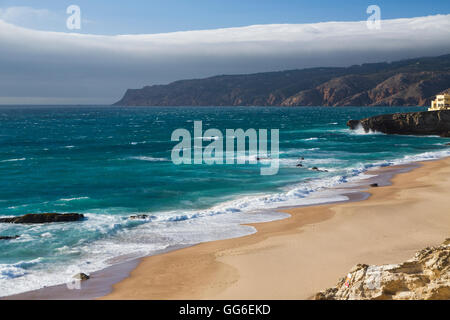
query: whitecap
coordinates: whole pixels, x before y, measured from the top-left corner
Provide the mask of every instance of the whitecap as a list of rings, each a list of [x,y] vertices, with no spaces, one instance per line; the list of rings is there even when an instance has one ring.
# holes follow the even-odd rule
[[[14,159],[9,159],[0,161],[1,162],[13,162],[20,161],[24,161],[27,159],[25,158],[16,158]]]
[[[144,156],[138,156],[134,157],[130,157],[130,159],[137,160],[145,161],[156,162],[162,162],[169,161],[169,159],[167,158],[156,157]]]
[[[50,232],[46,232],[42,234],[41,233],[41,237],[45,238],[49,238],[53,236]]]
[[[315,141],[320,139],[317,137],[313,137],[309,138],[301,139],[304,141]]]
[[[384,133],[370,129],[369,131],[365,131],[365,130],[360,123],[359,123],[356,128],[352,130],[350,129],[344,129],[346,132],[355,135],[384,135]]]
[[[89,197],[84,196],[82,197],[66,198],[62,198],[57,201],[71,202],[69,201],[82,200],[89,199]]]

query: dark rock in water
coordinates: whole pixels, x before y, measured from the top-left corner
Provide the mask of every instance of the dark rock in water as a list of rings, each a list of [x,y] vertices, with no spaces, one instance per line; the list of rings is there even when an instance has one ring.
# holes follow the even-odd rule
[[[74,274],[73,278],[81,281],[89,280],[90,278],[91,277],[83,273],[80,273],[75,275]]]
[[[378,187],[379,186],[378,183],[374,183],[370,184],[370,187]]]
[[[295,166],[299,167],[303,167],[304,166],[300,163]]]
[[[130,216],[129,219],[134,220],[144,220],[149,218],[149,216],[147,215],[132,215],[134,216]]]
[[[55,213],[42,213],[40,214],[27,214],[23,216],[8,218],[0,218],[0,223],[5,223],[28,224],[49,223],[56,222],[65,222],[78,221],[84,219],[84,214],[70,213],[63,214]]]
[[[13,236],[0,236],[0,240],[11,240],[19,238],[19,236],[17,235]]]
[[[319,171],[318,167],[312,167],[311,170],[318,171]]]
[[[362,120],[350,120],[347,122],[347,126],[351,128],[350,129],[354,130],[358,128],[361,124],[361,121],[365,120],[364,119]]]
[[[375,131],[388,134],[417,135],[439,135],[443,137],[447,137],[450,136],[450,110],[443,110],[439,111],[432,111],[403,113],[389,114],[376,116],[360,120],[349,120],[346,125],[353,130],[360,127],[364,129],[365,132]]]

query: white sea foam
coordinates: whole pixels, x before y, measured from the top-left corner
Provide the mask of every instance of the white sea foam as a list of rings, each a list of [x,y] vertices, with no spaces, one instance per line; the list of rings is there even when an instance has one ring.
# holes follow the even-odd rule
[[[313,137],[309,138],[301,139],[304,141],[316,141],[320,139],[321,138],[316,137]]]
[[[68,202],[72,201],[79,200],[85,200],[90,198],[88,197],[82,196],[84,197],[65,198],[62,198],[58,200],[61,201]]]
[[[351,134],[356,135],[382,135],[385,134],[377,131],[375,131],[370,129],[370,130],[366,132],[364,128],[363,128],[361,124],[358,124],[356,128],[352,130],[348,129],[343,129],[345,130]]]
[[[46,232],[46,233],[41,234],[41,237],[48,238],[52,237],[53,236],[50,232]]]
[[[26,269],[41,262],[42,261],[41,257],[36,259],[28,261],[22,261],[12,264],[0,264],[0,280],[7,279],[12,279],[21,277],[28,273]]]
[[[435,160],[443,158],[450,156],[450,149],[446,149],[448,150],[444,150],[436,151],[426,152],[414,155],[408,155],[401,158],[390,160],[385,160],[376,162],[372,165],[376,167],[381,167],[395,165],[402,165],[411,163],[424,161]]]
[[[13,162],[20,161],[24,161],[27,159],[25,158],[16,158],[14,159],[8,159],[0,161],[1,162]]]
[[[158,157],[142,156],[137,156],[133,157],[130,157],[129,159],[145,161],[156,162],[158,162],[171,161],[167,158]]]

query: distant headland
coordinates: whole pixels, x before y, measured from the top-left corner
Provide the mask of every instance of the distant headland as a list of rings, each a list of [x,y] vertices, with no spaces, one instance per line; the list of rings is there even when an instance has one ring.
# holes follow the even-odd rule
[[[429,106],[437,94],[450,93],[450,54],[441,56],[420,58],[390,62],[374,63],[350,66],[345,68],[339,67],[310,68],[306,69],[239,75],[223,75],[202,79],[181,80],[165,85],[146,86],[141,89],[128,89],[122,99],[113,105],[136,106],[297,106]]]

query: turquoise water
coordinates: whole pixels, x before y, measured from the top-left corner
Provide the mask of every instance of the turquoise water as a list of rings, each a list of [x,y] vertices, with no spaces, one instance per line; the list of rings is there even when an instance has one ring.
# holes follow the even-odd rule
[[[4,107],[0,109],[0,216],[15,216],[28,213],[51,212],[76,212],[85,214],[87,218],[83,222],[42,225],[16,225],[0,224],[0,235],[21,235],[17,240],[0,241],[0,296],[16,293],[64,282],[79,269],[84,272],[91,272],[112,264],[112,258],[125,255],[129,258],[145,255],[174,246],[194,244],[199,242],[238,236],[254,232],[254,228],[238,225],[243,222],[279,219],[285,216],[272,212],[258,210],[288,205],[297,205],[347,199],[328,188],[362,177],[369,168],[443,157],[450,154],[446,139],[435,137],[400,136],[348,131],[345,124],[349,120],[385,113],[426,110],[422,108],[342,108],[314,107],[296,108],[250,107],[147,108],[139,107]],[[260,176],[261,165],[174,165],[170,160],[172,148],[179,142],[171,142],[172,131],[180,127],[193,132],[193,120],[202,120],[204,129],[275,129],[280,129],[280,170],[276,176]],[[127,219],[131,214],[148,214],[148,219],[141,221]],[[296,166],[300,157],[305,157],[302,169]],[[314,166],[327,171],[317,172],[307,169]]]

